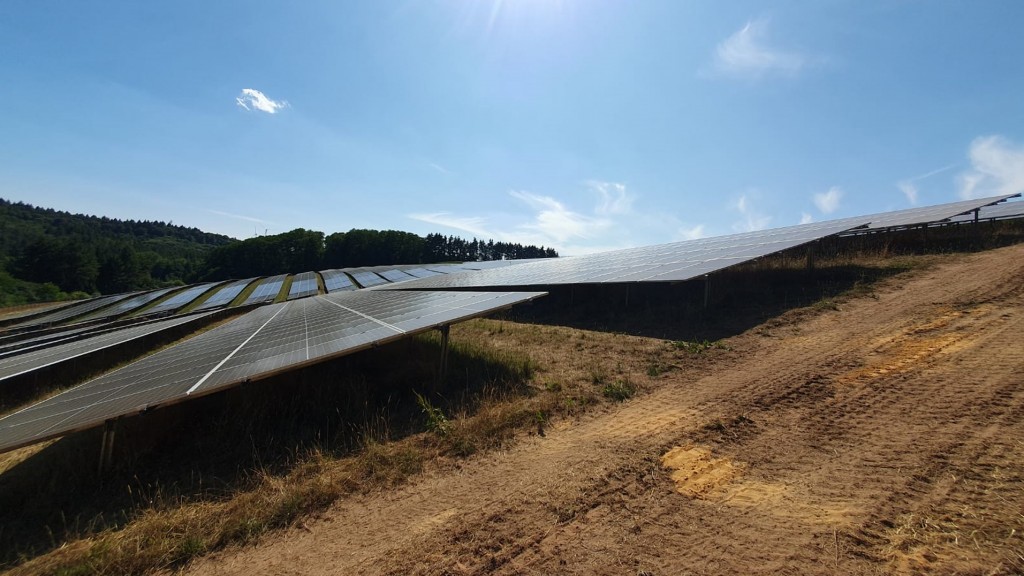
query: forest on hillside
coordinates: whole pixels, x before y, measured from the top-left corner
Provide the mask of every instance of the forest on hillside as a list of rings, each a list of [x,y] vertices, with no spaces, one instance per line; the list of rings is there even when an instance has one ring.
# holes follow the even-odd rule
[[[276,274],[287,272],[382,265],[501,260],[554,257],[559,256],[554,249],[503,242],[470,240],[439,234],[429,234],[425,237],[403,231],[355,229],[325,236],[322,232],[297,229],[283,234],[253,238],[216,248],[209,253],[199,278],[203,280],[218,280]]]
[[[122,220],[64,212],[0,199],[0,306],[6,306],[131,291],[196,282],[358,266],[551,257],[558,256],[554,249],[501,242],[472,240],[432,233],[424,237],[403,231],[353,230],[331,234],[301,229],[243,240],[159,221]]]

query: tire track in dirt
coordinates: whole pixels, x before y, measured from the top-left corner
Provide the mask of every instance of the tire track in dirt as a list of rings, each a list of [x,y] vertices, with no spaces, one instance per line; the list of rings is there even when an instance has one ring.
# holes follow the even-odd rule
[[[1024,527],[1009,537],[1015,519],[1007,510],[1024,510],[1021,491],[1024,421],[1022,374],[1024,246],[962,257],[899,285],[895,280],[875,295],[793,324],[775,323],[768,337],[751,332],[729,340],[734,351],[700,369],[680,369],[640,398],[549,432],[547,438],[525,438],[509,451],[467,459],[459,470],[429,473],[398,490],[344,499],[308,531],[291,530],[256,547],[230,551],[198,562],[191,571],[202,574],[278,573],[508,574],[737,573],[876,573],[880,571],[1021,569],[1014,559]],[[707,446],[715,459],[725,459],[740,472],[695,499],[678,493],[659,457],[675,446]],[[965,529],[963,541],[950,540],[948,522]]]

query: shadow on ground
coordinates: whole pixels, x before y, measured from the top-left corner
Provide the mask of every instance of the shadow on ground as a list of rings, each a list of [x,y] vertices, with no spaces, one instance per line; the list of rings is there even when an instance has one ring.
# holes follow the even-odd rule
[[[284,474],[312,447],[341,457],[365,446],[367,441],[380,442],[423,431],[427,421],[414,393],[419,392],[449,413],[471,413],[493,388],[500,387],[507,394],[530,394],[527,384],[532,368],[528,359],[502,358],[464,346],[452,346],[448,363],[452,377],[439,384],[437,372],[441,352],[437,335],[424,335],[232,389],[225,392],[117,421],[114,466],[100,474],[98,467],[102,429],[92,429],[57,440],[0,473],[0,568],[8,568],[61,546],[64,542],[124,525],[142,512],[178,506],[184,502],[222,499],[254,482],[254,471]]]

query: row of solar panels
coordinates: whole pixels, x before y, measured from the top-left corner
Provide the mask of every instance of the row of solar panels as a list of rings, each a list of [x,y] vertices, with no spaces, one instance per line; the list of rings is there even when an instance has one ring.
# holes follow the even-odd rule
[[[435,266],[380,267],[322,273],[329,294],[258,308],[223,326],[16,413],[0,419],[0,452],[67,433],[110,419],[230,386],[246,379],[259,378],[446,323],[454,322],[537,297],[544,293],[442,292],[429,290],[499,288],[582,283],[683,281],[830,236],[942,222],[1007,199],[998,197],[818,223],[569,258],[539,260],[525,263],[506,262]],[[172,319],[68,340],[55,346],[21,344],[7,353],[0,346],[0,381],[89,351],[179,325]],[[280,291],[286,276],[267,278],[254,288],[249,298],[272,302]],[[309,294],[314,290],[315,272],[294,277],[295,294]],[[251,281],[245,280],[223,285],[221,291],[230,289],[236,298]],[[353,279],[364,287],[390,289],[354,291]],[[210,284],[187,288],[204,294]],[[141,295],[126,295],[121,299],[136,299]]]
[[[484,289],[582,284],[656,282],[678,282],[700,277],[725,268],[830,236],[885,231],[913,226],[948,222],[953,218],[984,208],[994,210],[999,207],[994,205],[1016,195],[1000,196],[774,229],[627,249],[566,258],[546,259],[505,268],[482,270],[473,274],[456,274],[420,279],[386,287],[395,290]],[[1024,202],[1016,202],[1010,205],[1024,206]]]
[[[100,322],[132,314],[143,314],[147,316],[159,316],[184,310],[207,311],[231,305],[250,285],[256,284],[247,297],[236,305],[243,306],[269,303],[279,299],[288,274],[270,277],[238,280],[223,283],[205,283],[179,288],[168,288],[146,292],[104,296],[57,308],[42,314],[36,314],[22,322],[12,325],[14,329],[63,324]],[[327,270],[320,272],[307,272],[294,275],[288,292],[284,299],[291,300],[312,296],[321,293],[319,276],[323,279],[324,290],[329,293],[354,290],[449,273],[510,265],[516,261],[499,261],[492,263],[387,266]]]
[[[411,292],[349,291],[260,307],[228,323],[0,419],[0,453],[100,424],[107,420],[206,395],[238,384],[354,352],[448,324],[483,315],[545,295],[541,292]],[[54,349],[15,356],[10,363],[0,359],[0,386],[4,378],[52,364],[59,356],[85,352],[97,346],[111,346],[120,338],[133,338],[194,320],[190,317],[164,320],[145,327],[135,327]]]

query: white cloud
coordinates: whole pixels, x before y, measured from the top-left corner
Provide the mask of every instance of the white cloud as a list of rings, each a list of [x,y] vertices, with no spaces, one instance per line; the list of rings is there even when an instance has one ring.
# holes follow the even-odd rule
[[[438,213],[418,214],[410,214],[409,217],[413,219],[428,223],[452,228],[473,234],[478,237],[489,238],[494,238],[499,235],[491,231],[486,228],[486,219],[481,217],[458,217],[446,212],[436,212]]]
[[[801,215],[800,224],[809,224],[814,222],[814,217],[810,214],[802,211]]]
[[[534,221],[518,226],[522,230],[527,231],[549,239],[548,243],[557,243],[561,244],[573,239],[590,239],[611,226],[611,222],[606,219],[589,217],[570,210],[563,204],[552,197],[538,195],[524,191],[511,191],[510,195],[524,202],[537,212]]]
[[[733,224],[733,229],[739,232],[746,232],[762,230],[766,228],[771,222],[771,216],[763,214],[756,209],[748,196],[744,193],[732,204],[731,208],[739,212],[743,219]]]
[[[691,227],[682,227],[677,230],[676,239],[681,240],[694,240],[706,237],[705,231],[705,227],[702,223]]]
[[[635,196],[629,193],[625,185],[620,183],[597,181],[592,180],[586,183],[592,190],[598,193],[600,197],[600,201],[595,211],[599,215],[616,215],[627,214],[631,212]]]
[[[634,196],[624,184],[594,180],[585,182],[586,186],[597,194],[597,201],[590,211],[577,211],[556,197],[520,190],[509,191],[508,195],[520,202],[521,209],[508,213],[495,213],[484,216],[461,216],[443,212],[408,214],[411,219],[459,230],[481,238],[553,247],[563,255],[573,255],[625,248],[634,245],[632,239],[634,232],[649,234],[652,228],[671,234],[681,227],[670,215],[637,213],[633,208]],[[689,229],[680,229],[678,234],[698,237],[704,234],[703,225]]]
[[[910,180],[906,180],[897,183],[897,185],[900,190],[905,196],[907,200],[912,206],[916,206],[918,202],[919,191],[917,186]]]
[[[714,64],[717,70],[730,75],[750,77],[758,77],[770,73],[794,75],[801,71],[808,63],[808,58],[796,52],[786,51],[770,46],[766,40],[768,25],[767,20],[754,20],[748,22],[739,30],[720,43],[716,49]]]
[[[260,91],[255,89],[245,88],[236,99],[237,105],[246,110],[256,110],[271,114],[275,114],[281,110],[290,106],[287,101],[276,101],[269,98]]]
[[[836,211],[839,207],[840,201],[844,193],[839,187],[833,185],[827,192],[821,193],[817,193],[813,195],[813,201],[818,210],[824,214],[830,214]]]
[[[971,144],[968,155],[972,168],[959,176],[959,196],[964,199],[980,198],[987,196],[1018,193],[1024,191],[1024,149],[997,135],[976,138]]]

